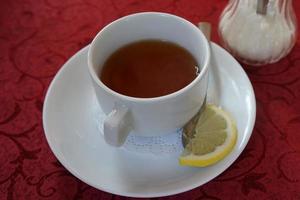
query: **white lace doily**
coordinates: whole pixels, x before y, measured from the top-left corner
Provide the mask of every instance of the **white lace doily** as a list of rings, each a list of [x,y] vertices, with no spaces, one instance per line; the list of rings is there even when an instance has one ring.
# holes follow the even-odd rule
[[[121,148],[124,148],[125,150],[132,151],[136,153],[150,153],[155,155],[176,154],[177,154],[183,151],[182,143],[181,139],[182,135],[182,129],[179,129],[173,133],[165,134],[167,135],[157,136],[147,137],[135,135],[136,134],[129,134],[126,141]],[[98,126],[97,128],[102,135],[103,135],[103,122],[106,116],[103,112],[99,106],[95,111],[94,123],[99,125]]]
[[[181,140],[182,136],[182,131],[181,129],[177,131],[176,132],[165,135],[160,136],[146,137],[134,135],[129,135],[123,147],[128,150],[131,151],[142,153],[151,153],[156,155],[167,154],[177,154],[183,151],[182,142]]]

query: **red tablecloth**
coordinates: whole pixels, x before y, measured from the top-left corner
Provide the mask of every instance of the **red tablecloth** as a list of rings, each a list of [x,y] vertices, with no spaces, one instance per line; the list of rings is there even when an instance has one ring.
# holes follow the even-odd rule
[[[131,13],[145,11],[160,11],[172,13],[183,17],[195,23],[202,21],[209,21],[213,23],[213,40],[218,42],[218,37],[216,32],[219,15],[226,4],[228,0],[155,0],[151,1],[125,0],[62,0],[9,0],[0,2],[0,199],[108,199],[129,199],[100,191],[85,184],[70,174],[57,160],[52,153],[45,139],[42,124],[42,110],[44,98],[48,85],[64,62],[81,48],[90,43],[95,34],[105,25],[120,17]],[[299,38],[293,50],[286,58],[275,64],[259,68],[244,67],[253,84],[257,100],[257,119],[253,134],[245,150],[240,157],[230,168],[217,178],[202,186],[188,192],[165,198],[169,199],[275,199],[300,199],[300,43]],[[296,0],[293,5],[300,20],[300,1]]]

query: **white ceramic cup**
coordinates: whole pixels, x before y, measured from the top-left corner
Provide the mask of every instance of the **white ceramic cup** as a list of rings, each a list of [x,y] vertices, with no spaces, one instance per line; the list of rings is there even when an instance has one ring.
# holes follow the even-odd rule
[[[109,24],[98,33],[91,44],[88,53],[88,66],[97,98],[102,109],[107,115],[104,124],[104,137],[107,143],[116,146],[121,146],[130,132],[144,136],[155,136],[169,133],[183,127],[199,110],[204,102],[206,94],[208,81],[208,70],[210,58],[210,47],[207,40],[203,34],[196,26],[184,19],[170,14],[153,12],[147,12],[126,16],[115,21]],[[195,58],[199,64],[201,70],[199,75],[188,85],[180,90],[170,94],[163,96],[151,98],[137,98],[123,95],[116,92],[106,86],[99,78],[100,73],[104,63],[109,56],[118,49],[126,44],[145,39],[156,39],[175,43],[187,49]]]

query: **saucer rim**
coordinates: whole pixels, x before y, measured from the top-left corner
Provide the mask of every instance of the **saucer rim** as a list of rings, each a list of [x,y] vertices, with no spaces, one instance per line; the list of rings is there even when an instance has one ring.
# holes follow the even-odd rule
[[[47,142],[51,150],[55,156],[64,167],[73,175],[80,180],[89,185],[97,189],[113,194],[127,197],[144,198],[149,198],[169,196],[178,194],[189,191],[196,188],[201,186],[212,180],[218,176],[230,167],[238,158],[244,150],[249,141],[253,131],[256,119],[256,107],[255,94],[251,83],[246,73],[241,65],[224,49],[215,43],[212,42],[211,49],[217,48],[222,51],[225,51],[226,55],[231,57],[233,62],[238,66],[249,84],[251,99],[250,101],[251,103],[250,121],[249,126],[248,124],[249,129],[244,131],[245,135],[245,138],[240,147],[236,157],[228,162],[226,162],[220,170],[212,176],[209,177],[200,181],[195,181],[185,185],[185,187],[181,187],[176,189],[172,189],[165,192],[160,191],[158,192],[140,193],[123,191],[119,192],[118,191],[103,187],[97,183],[93,183],[80,174],[77,170],[73,168],[69,162],[54,148],[53,142],[50,138],[49,133],[45,130],[49,130],[47,124],[47,109],[49,101],[47,100],[51,94],[54,87],[55,83],[61,77],[64,72],[73,61],[76,57],[81,56],[87,51],[90,46],[89,44],[78,51],[65,62],[55,75],[49,86],[45,97],[42,118],[44,131]]]

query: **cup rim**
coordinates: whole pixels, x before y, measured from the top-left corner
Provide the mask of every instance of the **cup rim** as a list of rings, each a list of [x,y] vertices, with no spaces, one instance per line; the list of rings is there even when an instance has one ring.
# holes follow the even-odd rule
[[[208,69],[210,58],[211,57],[210,50],[210,46],[206,38],[200,29],[193,24],[187,20],[181,17],[172,14],[160,12],[141,12],[139,13],[131,14],[120,18],[108,24],[103,28],[97,34],[92,41],[88,51],[88,68],[91,76],[98,86],[104,89],[106,92],[111,94],[120,99],[128,101],[146,103],[156,102],[168,100],[180,95],[180,94],[184,93],[194,86],[198,82],[204,77]],[[95,71],[93,67],[92,61],[92,51],[94,50],[96,42],[103,32],[107,29],[112,25],[120,22],[129,18],[138,17],[142,15],[159,15],[164,16],[171,17],[182,22],[188,25],[197,32],[198,32],[204,43],[206,54],[205,60],[199,75],[191,82],[187,85],[179,90],[169,94],[161,96],[156,97],[144,98],[128,96],[117,92],[111,89],[102,82]]]

